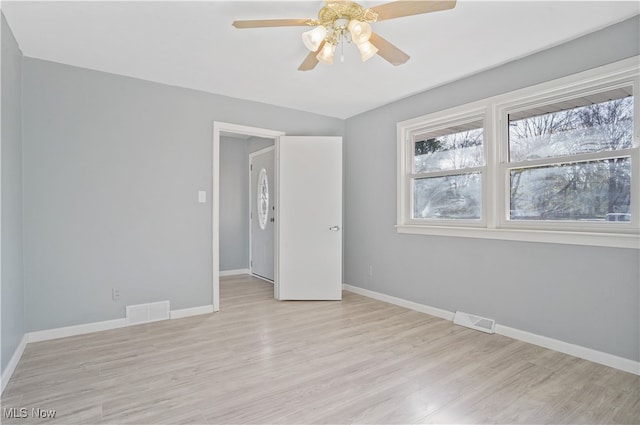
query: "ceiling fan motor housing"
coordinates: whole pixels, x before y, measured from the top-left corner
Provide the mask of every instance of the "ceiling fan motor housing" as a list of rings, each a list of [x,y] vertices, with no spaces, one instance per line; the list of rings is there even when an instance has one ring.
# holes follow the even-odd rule
[[[354,2],[336,2],[334,3],[329,3],[319,11],[316,25],[333,26],[337,24],[336,20],[346,20],[347,25],[350,20],[356,20],[364,22],[375,22],[379,16],[370,9],[366,9]]]

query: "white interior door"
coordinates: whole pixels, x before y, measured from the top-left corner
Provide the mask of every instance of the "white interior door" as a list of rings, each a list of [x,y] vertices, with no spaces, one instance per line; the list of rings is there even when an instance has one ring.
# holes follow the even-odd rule
[[[277,165],[278,195],[276,229],[278,235],[276,283],[276,298],[283,300],[340,300],[342,296],[341,274],[342,266],[342,137],[313,137],[281,136],[278,140],[276,151]]]
[[[276,185],[274,179],[274,148],[270,147],[257,152],[250,155],[250,248],[251,273],[255,275],[273,281],[274,277],[274,236],[275,193]]]

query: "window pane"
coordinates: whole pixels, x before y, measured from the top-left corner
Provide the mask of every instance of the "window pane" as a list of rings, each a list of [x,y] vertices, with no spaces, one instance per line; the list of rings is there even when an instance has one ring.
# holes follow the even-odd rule
[[[533,111],[525,111],[509,115],[509,139],[510,161],[515,162],[535,159],[623,149],[632,148],[633,116],[633,96],[628,96],[623,88],[611,93],[603,93],[590,96],[593,100],[614,95],[623,95],[627,97],[561,110],[556,110],[572,103],[582,105],[587,98],[582,98],[556,105],[541,107],[546,113],[531,115]],[[549,113],[547,109],[557,109]]]
[[[440,135],[432,134],[415,142],[414,145],[414,161],[413,165],[415,173],[420,173],[447,170],[454,170],[484,165],[483,148],[483,128],[476,128],[470,130]]]
[[[510,175],[511,186],[510,205],[510,220],[549,220],[630,221],[631,181],[631,160],[627,157],[606,160],[511,170]]]
[[[471,173],[459,175],[428,178],[414,179],[414,207],[413,218],[419,219],[423,218],[432,219],[480,219],[482,207],[482,190],[481,173]]]

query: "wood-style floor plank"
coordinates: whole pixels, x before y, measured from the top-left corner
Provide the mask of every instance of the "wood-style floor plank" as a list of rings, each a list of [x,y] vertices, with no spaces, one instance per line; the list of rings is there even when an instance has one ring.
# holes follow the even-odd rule
[[[505,424],[558,423],[640,423],[640,377],[498,335],[489,335],[451,324],[451,322],[346,292],[342,302],[275,302],[272,284],[245,275],[221,278],[221,313],[154,323],[29,344],[2,397],[2,409],[27,408],[28,418],[12,419],[3,412],[2,423],[127,424],[173,424],[428,423],[501,423]],[[31,417],[31,408],[56,409],[56,418],[47,420]]]

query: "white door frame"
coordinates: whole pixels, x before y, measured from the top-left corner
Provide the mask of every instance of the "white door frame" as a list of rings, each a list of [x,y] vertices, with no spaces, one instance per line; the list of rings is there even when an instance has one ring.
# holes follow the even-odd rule
[[[220,136],[221,132],[226,132],[265,138],[272,138],[277,146],[278,137],[286,134],[282,131],[272,130],[235,124],[216,121],[213,121],[213,142],[212,155],[213,159],[212,172],[212,261],[212,303],[214,311],[220,311],[219,280],[219,237],[220,199],[219,201],[220,189],[219,181],[220,175]],[[278,252],[276,248],[275,254],[277,259]],[[276,273],[274,284],[277,279]]]
[[[253,231],[251,215],[253,211],[253,206],[256,201],[252,193],[252,173],[251,166],[254,157],[274,150],[274,165],[273,163],[274,174],[270,183],[273,188],[268,190],[275,192],[276,187],[275,184],[275,139],[274,141],[274,145],[256,151],[249,154],[249,180],[248,178],[249,186],[249,220],[248,224],[249,228],[249,261],[250,259],[249,271],[253,276],[275,284],[275,273],[274,276],[274,283],[261,276],[253,274],[252,257]],[[275,205],[276,196],[272,198],[273,205]],[[275,241],[276,233],[274,228],[274,239]],[[274,259],[275,257],[275,243],[274,245]],[[275,263],[274,265],[274,272],[275,270]]]

